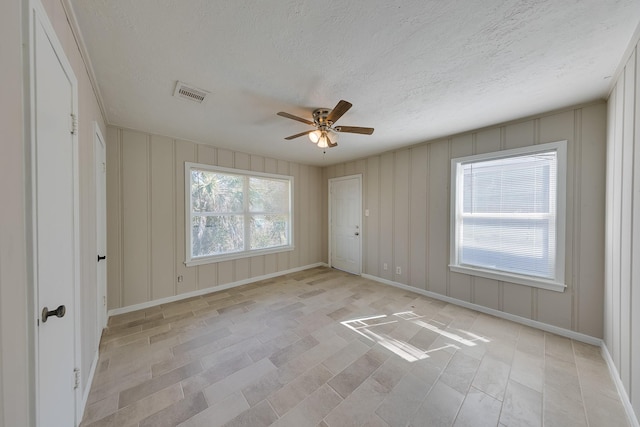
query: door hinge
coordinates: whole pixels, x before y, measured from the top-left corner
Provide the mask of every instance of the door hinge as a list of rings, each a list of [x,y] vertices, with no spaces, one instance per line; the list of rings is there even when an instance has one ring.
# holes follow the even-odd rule
[[[74,368],[74,390],[79,388],[80,384],[80,372],[79,368]]]
[[[71,133],[72,135],[76,135],[77,134],[78,124],[77,116],[76,115],[72,113],[71,116]]]

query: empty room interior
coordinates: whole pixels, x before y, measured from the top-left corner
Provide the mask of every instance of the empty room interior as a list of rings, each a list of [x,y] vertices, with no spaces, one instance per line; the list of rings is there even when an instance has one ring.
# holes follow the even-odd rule
[[[0,127],[3,131],[0,171],[0,427],[292,426],[329,427],[358,426],[640,426],[640,3],[636,0],[438,2],[434,1],[205,1],[5,0],[0,5]]]

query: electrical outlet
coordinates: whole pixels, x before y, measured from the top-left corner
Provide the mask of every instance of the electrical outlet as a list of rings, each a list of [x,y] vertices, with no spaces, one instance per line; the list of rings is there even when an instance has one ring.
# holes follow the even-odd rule
[[[401,275],[401,268],[402,267],[398,266],[396,268],[396,273],[397,275]]]
[[[383,270],[388,270],[388,266],[387,263],[383,263]]]
[[[369,217],[370,213],[369,209],[365,209],[365,217]]]
[[[180,274],[177,278],[178,283],[181,283],[183,280],[183,276],[181,275]]]

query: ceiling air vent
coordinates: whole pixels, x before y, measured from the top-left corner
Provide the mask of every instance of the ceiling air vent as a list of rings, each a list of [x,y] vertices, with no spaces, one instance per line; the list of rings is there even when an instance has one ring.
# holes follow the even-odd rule
[[[177,81],[176,87],[174,92],[174,96],[180,98],[199,103],[203,103],[206,99],[210,92],[191,86],[179,81]]]

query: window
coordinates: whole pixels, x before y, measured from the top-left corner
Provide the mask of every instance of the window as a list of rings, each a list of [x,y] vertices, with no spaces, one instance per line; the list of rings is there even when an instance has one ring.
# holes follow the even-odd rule
[[[292,250],[292,191],[293,177],[223,168],[186,162],[185,167],[186,220],[186,266],[263,254]]]
[[[451,246],[450,267],[452,271],[559,291],[564,291],[564,232],[566,141],[517,149],[452,159]]]

